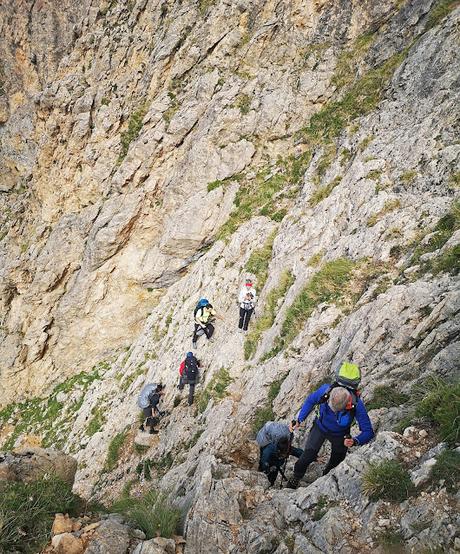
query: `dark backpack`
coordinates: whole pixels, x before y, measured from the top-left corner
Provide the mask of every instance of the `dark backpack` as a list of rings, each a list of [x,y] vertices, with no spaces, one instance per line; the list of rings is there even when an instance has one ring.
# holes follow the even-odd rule
[[[346,389],[350,393],[351,397],[350,401],[347,405],[345,409],[351,416],[352,420],[355,418],[356,408],[361,392],[360,394],[360,390],[345,386],[342,383],[334,382],[329,388],[321,397],[318,404],[322,404],[326,403],[329,399],[332,390],[337,387],[341,387]]]
[[[193,382],[197,380],[199,371],[198,366],[198,362],[196,358],[194,357],[188,357],[185,361],[184,375],[188,381],[193,381]]]
[[[201,298],[197,304],[194,310],[194,317],[196,316],[199,310],[206,306],[210,304],[208,299],[204,298]]]

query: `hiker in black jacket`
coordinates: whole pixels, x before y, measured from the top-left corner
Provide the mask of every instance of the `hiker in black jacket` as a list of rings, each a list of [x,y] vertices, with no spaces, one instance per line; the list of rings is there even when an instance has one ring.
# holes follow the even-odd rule
[[[195,386],[198,381],[199,377],[199,373],[200,361],[194,356],[192,352],[188,352],[185,359],[182,362],[179,369],[180,377],[179,385],[178,386],[179,390],[183,390],[184,387],[187,383],[189,386],[188,405],[192,405],[194,397]]]

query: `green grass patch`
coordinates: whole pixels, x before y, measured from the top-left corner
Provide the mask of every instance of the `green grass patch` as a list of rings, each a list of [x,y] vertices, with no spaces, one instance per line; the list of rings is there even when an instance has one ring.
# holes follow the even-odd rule
[[[53,475],[30,483],[18,482],[1,482],[0,487],[0,551],[5,553],[20,552],[27,554],[34,554],[40,551],[48,542],[55,513],[59,512],[77,516],[80,501],[72,492],[72,486]]]
[[[399,199],[388,200],[384,205],[383,208],[376,213],[370,216],[367,222],[367,226],[370,227],[374,226],[383,216],[401,207],[401,203]]]
[[[410,245],[414,250],[409,265],[415,265],[420,262],[420,258],[423,254],[435,251],[442,248],[457,230],[460,229],[460,201],[454,201],[450,210],[443,216],[439,220],[433,229],[433,233],[428,241],[423,241],[424,236],[414,244]],[[425,267],[426,269],[430,269],[430,264],[435,263],[431,260]]]
[[[362,488],[364,493],[373,501],[382,500],[393,502],[402,502],[408,498],[414,489],[413,485],[408,472],[400,463],[394,460],[385,460],[381,462],[370,463],[366,471],[363,476]]]
[[[460,479],[460,453],[455,450],[446,449],[437,457],[436,462],[431,471],[431,479],[435,482],[444,481],[444,485],[449,492],[453,493],[457,492]]]
[[[242,115],[246,115],[249,113],[252,100],[251,96],[247,94],[241,94],[238,98],[235,104],[235,105],[240,111]]]
[[[334,189],[342,180],[342,176],[337,176],[330,182],[324,185],[317,187],[313,192],[309,200],[310,207],[314,207],[329,196]]]
[[[393,554],[400,554],[406,552],[404,545],[405,543],[404,538],[400,530],[396,529],[387,529],[383,530],[376,535],[374,539],[377,544],[382,548],[384,553]]]
[[[366,405],[368,410],[376,409],[384,407],[387,408],[398,406],[405,403],[409,400],[409,396],[398,391],[396,387],[387,385],[381,385],[376,387],[375,386],[371,400]]]
[[[147,111],[147,105],[143,104],[140,108],[132,113],[130,117],[128,122],[128,126],[127,130],[121,133],[121,148],[120,153],[118,159],[118,163],[121,163],[126,156],[128,152],[131,142],[137,138],[142,128],[143,123],[143,119]]]
[[[110,367],[109,362],[102,362],[92,368],[91,372],[81,372],[69,378],[54,387],[49,396],[30,399],[23,402],[10,404],[0,411],[0,426],[10,423],[14,426],[14,430],[2,446],[4,450],[12,449],[17,438],[23,433],[32,433],[42,438],[42,447],[50,447],[61,448],[71,429],[76,413],[82,405],[86,392],[94,382],[102,379],[104,374]],[[61,393],[70,394],[74,389],[80,389],[81,393],[79,399],[70,403],[57,401],[57,395]]]
[[[259,292],[261,292],[268,278],[268,269],[272,256],[273,244],[278,230],[274,230],[267,239],[263,247],[252,252],[245,266],[245,270],[255,275]]]
[[[414,417],[426,418],[434,423],[438,428],[441,439],[453,445],[459,441],[460,437],[460,381],[450,382],[433,376],[427,379],[413,389],[413,395],[416,400]]]
[[[455,275],[459,274],[460,270],[460,245],[459,244],[447,249],[433,260],[424,263],[422,267],[422,272],[430,272],[435,275],[439,273],[449,273]]]
[[[128,430],[127,429],[115,435],[112,439],[109,445],[108,451],[104,468],[105,471],[111,471],[117,466],[120,454],[128,434]]]
[[[113,504],[111,511],[121,513],[133,526],[142,530],[146,535],[147,540],[158,536],[170,538],[177,532],[181,514],[180,510],[171,505],[166,495],[155,490],[150,490],[144,496],[135,498],[128,496],[123,497]]]
[[[426,29],[427,30],[439,24],[444,18],[448,16],[451,11],[460,5],[460,0],[439,0],[434,6],[431,11],[428,18]]]
[[[320,496],[314,508],[312,515],[312,521],[318,521],[322,519],[327,512],[329,507],[328,504],[328,498],[324,496]]]
[[[146,367],[141,362],[133,372],[127,375],[124,375],[120,384],[120,387],[122,391],[126,392],[129,387],[140,375],[144,375],[146,371]]]
[[[409,184],[413,182],[417,176],[417,172],[413,170],[409,170],[405,172],[399,178],[401,182],[405,184]]]
[[[407,50],[393,56],[380,66],[367,72],[353,83],[341,99],[329,103],[311,117],[309,125],[300,131],[300,137],[311,147],[330,141],[338,137],[342,130],[356,119],[369,113],[375,109],[383,98],[384,92],[395,71],[401,65],[407,54]]]
[[[460,172],[456,172],[456,173],[451,174],[448,181],[449,186],[453,188],[459,188],[460,186]]]
[[[279,393],[281,385],[288,375],[287,373],[270,384],[266,400],[264,404],[258,407],[255,413],[252,424],[252,430],[255,435],[263,426],[266,422],[275,420],[275,415],[273,411],[273,403]]]
[[[291,206],[293,200],[297,195],[302,178],[310,162],[311,156],[310,152],[306,152],[296,157],[292,156],[278,160],[276,167],[266,167],[259,170],[255,177],[251,179],[241,176],[240,186],[235,197],[234,208],[225,224],[221,228],[218,234],[217,239],[225,239],[236,231],[240,225],[257,215],[264,215],[276,221],[280,221],[284,217],[287,208]]]
[[[375,34],[371,32],[359,36],[352,44],[351,47],[343,51],[338,58],[335,71],[331,81],[333,85],[340,89],[350,84],[355,79],[359,63],[364,57],[375,40]]]
[[[221,367],[212,377],[205,389],[196,395],[196,400],[195,402],[199,413],[204,412],[210,400],[218,401],[227,396],[227,387],[234,381],[230,376],[228,369]]]
[[[249,332],[244,344],[244,354],[246,361],[255,354],[260,339],[263,333],[272,326],[275,320],[279,301],[284,298],[294,281],[294,277],[291,272],[286,270],[281,275],[278,286],[273,289],[267,294],[263,313],[256,319],[254,324]]]
[[[327,302],[332,302],[339,299],[343,295],[345,287],[351,277],[352,270],[355,266],[354,262],[345,258],[341,258],[325,263],[311,278],[286,312],[286,316],[281,329],[280,337],[284,344],[291,342],[297,335],[314,310],[320,303]]]
[[[324,255],[324,251],[322,250],[311,256],[307,263],[308,266],[313,267],[317,267],[319,266]]]
[[[90,437],[101,430],[106,421],[106,416],[104,412],[104,408],[98,406],[94,406],[91,411],[92,418],[90,420],[86,428],[86,434]]]

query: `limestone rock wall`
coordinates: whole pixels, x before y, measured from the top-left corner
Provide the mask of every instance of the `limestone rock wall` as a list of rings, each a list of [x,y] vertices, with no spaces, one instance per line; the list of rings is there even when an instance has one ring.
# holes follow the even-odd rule
[[[0,440],[9,448],[33,441],[60,446],[80,461],[75,486],[82,495],[111,500],[138,468],[142,479],[150,460],[154,480],[183,510],[188,553],[208,552],[217,543],[221,552],[339,552],[372,549],[380,512],[375,503],[359,504],[348,518],[347,495],[357,495],[366,456],[403,457],[407,443],[398,435],[389,432],[405,412],[404,406],[370,412],[382,435],[371,445],[354,453],[338,472],[297,493],[267,491],[264,477],[254,473],[253,425],[260,408],[271,409],[274,417],[290,419],[311,387],[328,376],[344,357],[362,365],[364,399],[369,400],[380,384],[409,395],[415,382],[431,375],[451,377],[458,373],[459,342],[458,231],[459,9],[452,3],[419,0],[372,2],[294,1],[94,1],[67,5],[65,13],[38,0],[28,12],[2,10],[1,163],[5,168],[1,194],[0,289],[0,381],[3,389]],[[213,343],[201,339],[197,351],[204,365],[196,407],[188,408],[176,389],[178,364],[191,345],[193,307],[201,295],[210,298],[221,316]],[[171,413],[143,452],[136,448],[137,393],[146,381],[166,383],[165,406]],[[249,336],[236,333],[237,293],[246,272],[254,273],[260,298]],[[402,533],[413,548],[451,547],[454,534],[433,528],[420,538],[409,529],[419,507],[415,501],[400,509],[409,514]],[[339,499],[323,521],[312,524],[310,508],[331,489]],[[117,435],[123,444],[115,467],[107,468],[108,448]],[[334,489],[340,472],[346,472],[351,490]],[[262,271],[252,260],[263,249],[267,267]],[[337,260],[343,261],[344,278],[336,284]],[[360,530],[351,544],[346,521]],[[419,461],[407,458],[416,475]],[[454,525],[448,510],[444,524]],[[266,528],[274,522],[275,536]]]

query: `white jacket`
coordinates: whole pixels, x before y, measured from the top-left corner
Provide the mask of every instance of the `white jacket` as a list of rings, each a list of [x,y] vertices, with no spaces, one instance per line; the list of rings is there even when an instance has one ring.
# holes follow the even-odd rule
[[[240,307],[244,309],[251,309],[255,307],[256,301],[257,300],[256,291],[253,287],[248,287],[244,286],[241,290],[239,295],[239,299]],[[253,297],[250,301],[246,299],[246,295],[250,292],[253,296]]]

